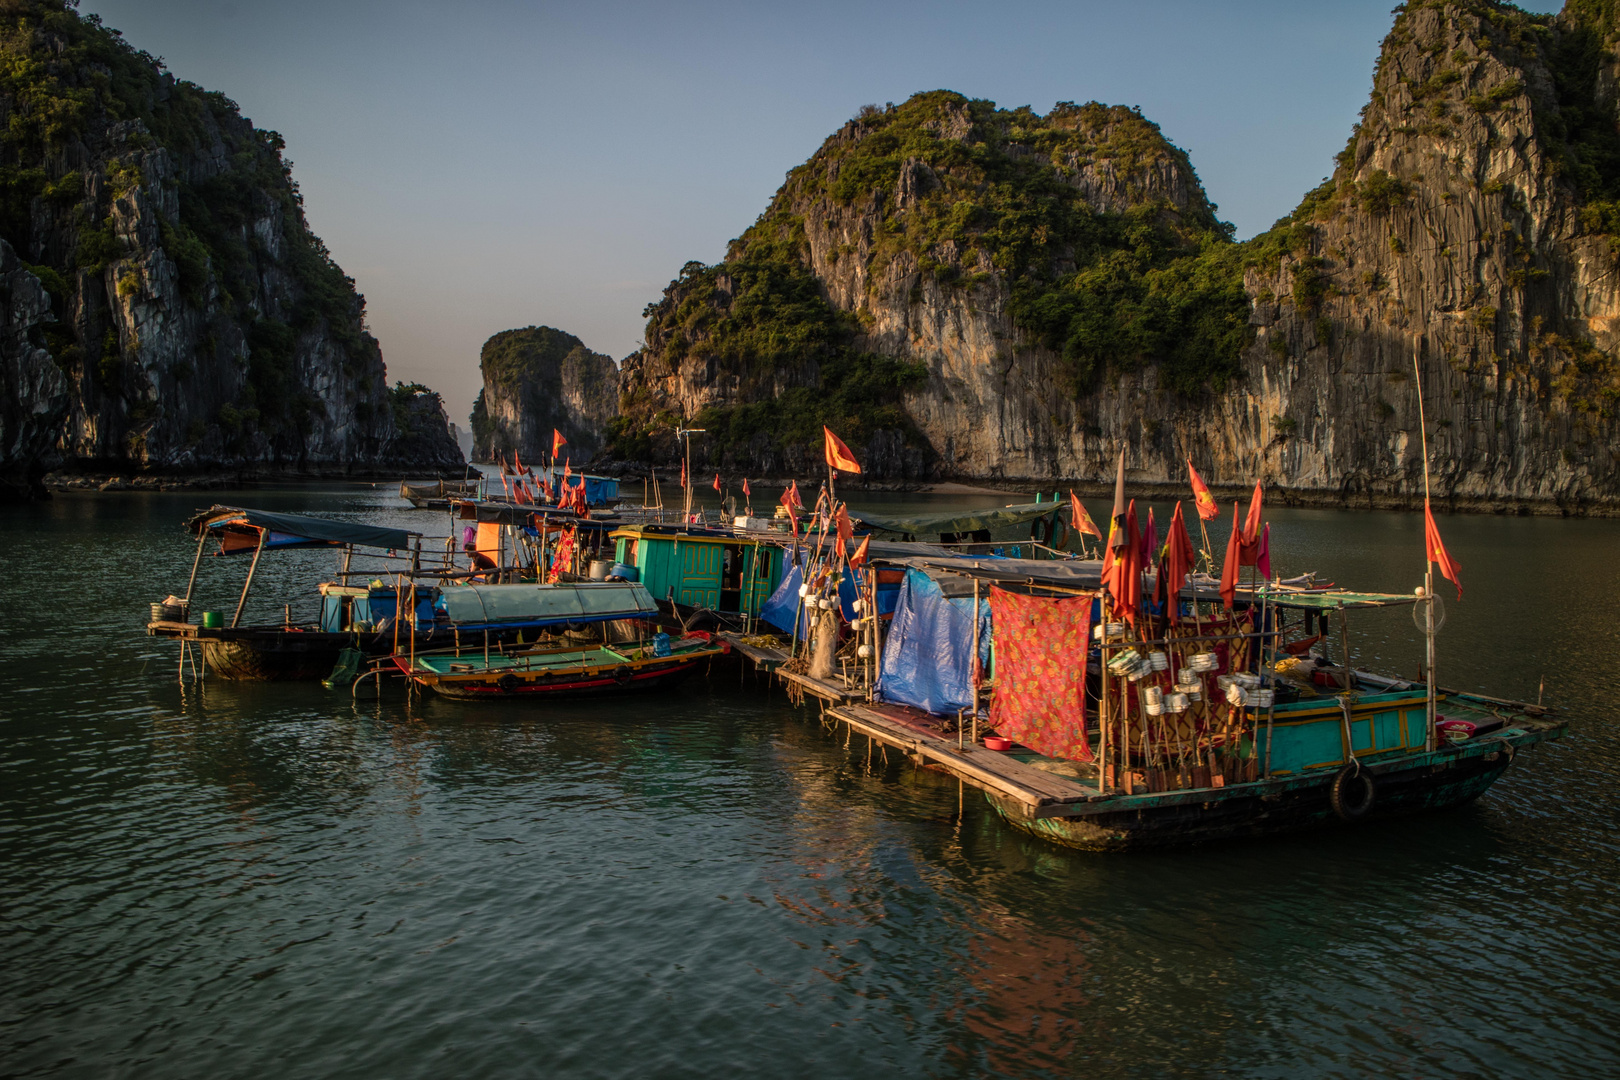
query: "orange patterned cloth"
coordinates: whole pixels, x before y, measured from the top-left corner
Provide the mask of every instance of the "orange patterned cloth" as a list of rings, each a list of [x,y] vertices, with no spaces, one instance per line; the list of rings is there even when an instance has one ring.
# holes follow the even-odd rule
[[[1023,596],[994,587],[990,590],[996,686],[988,721],[998,732],[1048,757],[1089,762],[1092,756],[1086,736],[1084,693],[1092,601],[1089,597],[1054,599]]]

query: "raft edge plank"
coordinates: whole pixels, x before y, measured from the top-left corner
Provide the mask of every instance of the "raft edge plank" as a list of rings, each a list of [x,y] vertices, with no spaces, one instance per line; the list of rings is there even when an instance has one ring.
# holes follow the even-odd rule
[[[831,703],[836,706],[855,701],[860,695],[856,692],[845,688],[834,683],[816,679],[802,673],[778,669],[775,673],[779,677],[801,687],[804,691],[820,699]]]
[[[1101,794],[1094,789],[1045,772],[987,750],[960,748],[946,740],[921,735],[859,705],[844,705],[828,709],[829,713],[862,733],[919,756],[970,783],[1016,799],[1031,808],[1034,816],[1050,816],[1052,810],[1073,803],[1090,801]]]

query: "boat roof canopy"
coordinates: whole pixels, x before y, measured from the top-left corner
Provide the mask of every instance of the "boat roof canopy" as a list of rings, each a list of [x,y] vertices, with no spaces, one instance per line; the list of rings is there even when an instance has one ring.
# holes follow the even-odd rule
[[[574,524],[586,529],[609,529],[617,527],[617,521],[580,517],[576,512],[551,506],[490,500],[480,501],[452,499],[459,520],[529,527],[537,516],[552,524]]]
[[[451,621],[464,630],[573,622],[587,622],[629,618],[654,618],[659,610],[646,586],[640,583],[595,582],[586,584],[523,585],[471,585],[442,587],[435,606],[442,607]]]
[[[979,557],[906,553],[900,557],[884,557],[878,553],[874,544],[873,560],[924,571],[937,580],[941,573],[1007,584],[1023,584],[1081,591],[1097,590],[1101,585],[1101,563],[1094,560],[1038,560],[995,557]]]
[[[1030,522],[1052,514],[1064,506],[1059,502],[1044,502],[938,513],[903,516],[891,516],[862,512],[856,515],[860,521],[876,531],[904,536],[918,536],[951,533],[957,534],[1008,527]]]
[[[223,555],[255,551],[263,534],[265,549],[276,549],[349,544],[380,549],[404,549],[410,547],[411,539],[421,534],[401,529],[341,521],[304,515],[271,512],[246,508],[216,506],[195,516],[185,524],[192,535],[214,534],[220,541]]]

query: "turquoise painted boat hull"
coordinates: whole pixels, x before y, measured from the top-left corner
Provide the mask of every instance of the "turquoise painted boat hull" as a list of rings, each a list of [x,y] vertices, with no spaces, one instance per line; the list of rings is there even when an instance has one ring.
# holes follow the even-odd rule
[[[1362,814],[1348,819],[1335,810],[1330,792],[1343,768],[1330,768],[1222,787],[1133,795],[1109,795],[1049,811],[1052,816],[1034,816],[1026,804],[987,793],[988,800],[1010,825],[1045,840],[1085,850],[1118,851],[1192,845],[1215,841],[1255,838],[1380,820],[1463,805],[1484,793],[1509,766],[1520,749],[1561,735],[1568,725],[1562,721],[1525,722],[1476,740],[1386,758],[1361,766],[1374,777],[1373,798]]]

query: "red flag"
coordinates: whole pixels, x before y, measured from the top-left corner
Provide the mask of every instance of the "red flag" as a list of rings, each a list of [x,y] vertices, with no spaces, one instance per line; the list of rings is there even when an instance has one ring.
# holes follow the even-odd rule
[[[680,485],[684,490],[688,485],[687,465],[683,458],[681,472]]]
[[[826,462],[829,466],[842,471],[859,474],[861,469],[848,448],[829,428],[824,425],[825,444],[824,449]]]
[[[514,470],[515,474],[520,476],[525,474],[529,471],[522,465],[518,452],[514,449]]]
[[[1144,568],[1152,565],[1156,560],[1159,548],[1157,528],[1153,510],[1149,508],[1146,528],[1142,535],[1141,544],[1141,564]]]
[[[560,431],[554,428],[554,435],[551,455],[554,460],[561,447],[568,442],[560,433]]]
[[[1159,597],[1165,605],[1166,611],[1172,623],[1178,622],[1178,608],[1177,597],[1196,561],[1195,551],[1184,521],[1181,504],[1178,500],[1168,531],[1166,554],[1160,570],[1158,582]]]
[[[570,460],[565,459],[565,467],[562,482],[566,485],[572,475],[571,470],[571,464]]]
[[[1079,534],[1089,534],[1102,541],[1104,537],[1078,498],[1071,489],[1071,520],[1074,531]]]
[[[797,488],[796,480],[792,480],[790,485],[784,492],[780,500],[781,505],[790,508],[802,508],[802,501]]]
[[[1245,546],[1255,546],[1260,540],[1262,507],[1262,488],[1261,481],[1257,480],[1244,524],[1243,533]],[[1246,560],[1246,564],[1253,565],[1252,561]]]
[[[852,523],[844,505],[840,504],[836,511],[835,518],[836,533],[840,544],[840,551],[852,539],[853,535]]]
[[[1219,515],[1218,506],[1206,485],[1192,464],[1189,458],[1187,462],[1190,481],[1195,500],[1195,509],[1202,520],[1212,520]]]
[[[857,570],[865,563],[869,553],[871,534],[867,533],[863,538],[861,543],[849,559],[849,567],[852,571]]]
[[[1242,563],[1242,534],[1238,514],[1238,506],[1234,501],[1232,533],[1226,549],[1219,591],[1225,606],[1230,611],[1234,606],[1239,574]]]
[[[1255,564],[1257,570],[1264,580],[1270,580],[1271,574],[1269,540],[1270,526],[1267,522],[1260,539]]]
[[[716,473],[712,486],[717,492],[722,490],[720,478],[720,474]]]
[[[1121,542],[1119,547],[1110,549],[1103,568],[1102,583],[1114,601],[1114,614],[1135,627],[1140,601],[1141,575],[1140,547],[1134,499],[1126,512],[1122,517]]]
[[[1458,600],[1461,600],[1460,566],[1449,554],[1443,543],[1436,523],[1426,497],[1425,508],[1426,559],[1438,565],[1442,575],[1456,585]]]
[[[751,498],[751,493],[748,479],[746,477],[742,483],[742,490],[746,500]]]

